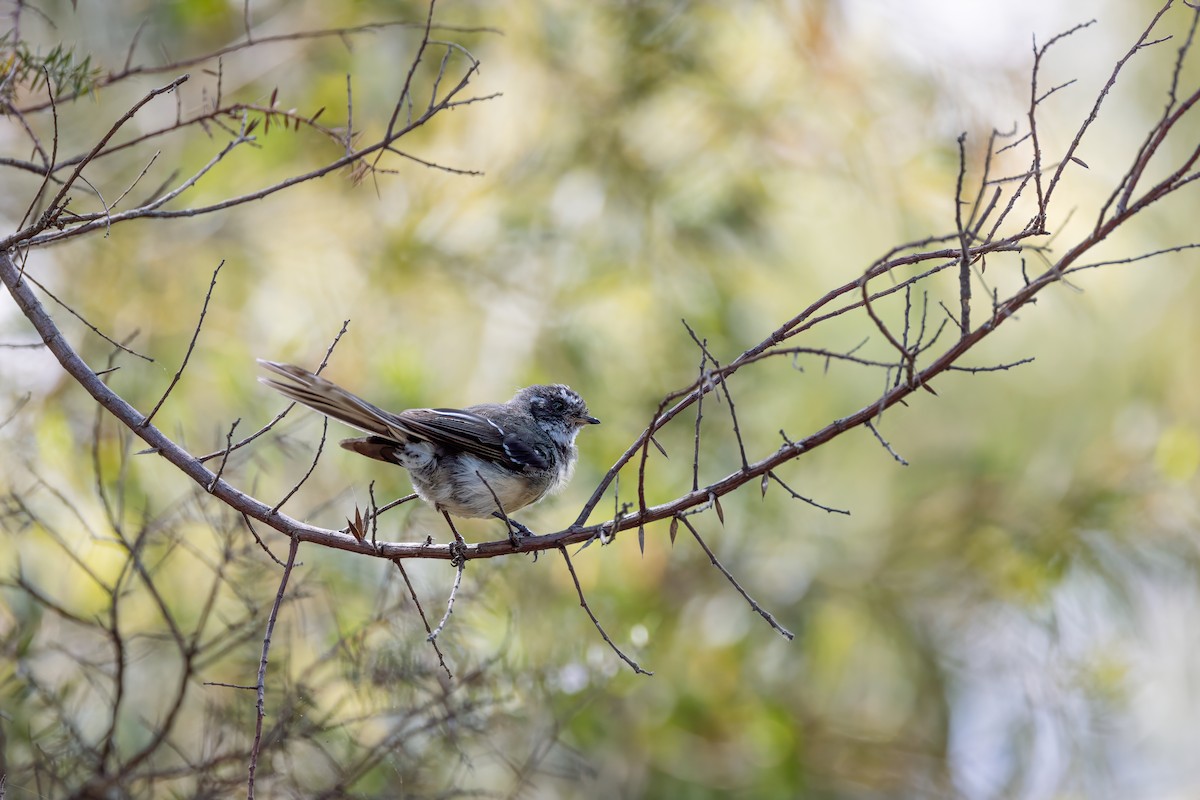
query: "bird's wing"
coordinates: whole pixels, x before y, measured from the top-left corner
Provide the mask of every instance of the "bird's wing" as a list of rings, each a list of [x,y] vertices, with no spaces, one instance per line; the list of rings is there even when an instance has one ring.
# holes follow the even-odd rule
[[[393,416],[397,428],[434,444],[467,452],[489,461],[545,469],[549,464],[548,456],[527,444],[487,416],[470,411],[454,409],[412,409]]]
[[[413,440],[425,441],[442,448],[470,453],[488,461],[506,464],[516,468],[527,466],[539,469],[550,467],[552,455],[534,443],[497,424],[491,418],[500,408],[496,406],[475,406],[470,410],[446,409],[412,409],[397,413],[387,412],[332,383],[300,367],[259,359],[260,365],[284,379],[262,378],[258,380],[288,397],[342,422],[367,432],[403,443]]]

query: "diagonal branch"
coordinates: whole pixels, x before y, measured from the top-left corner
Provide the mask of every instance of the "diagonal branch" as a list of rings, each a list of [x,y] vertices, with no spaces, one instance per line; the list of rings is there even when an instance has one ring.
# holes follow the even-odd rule
[[[214,271],[191,339],[180,366],[162,395],[151,411],[145,418],[142,424],[148,425],[168,398],[170,394],[181,378],[193,351],[203,324],[219,273],[226,261],[222,260]]]

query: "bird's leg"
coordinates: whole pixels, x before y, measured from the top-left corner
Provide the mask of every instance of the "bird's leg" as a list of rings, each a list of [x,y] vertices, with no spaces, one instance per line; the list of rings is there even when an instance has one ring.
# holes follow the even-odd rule
[[[476,475],[488,490],[496,504],[497,510],[491,515],[504,521],[508,529],[508,536],[510,544],[515,551],[521,548],[520,536],[534,536],[533,532],[526,526],[508,517],[496,493],[480,472],[476,471]]]
[[[454,525],[450,516],[444,509],[439,509],[443,515],[454,537],[455,541],[450,544],[451,557],[451,564],[456,567],[462,566],[465,562],[466,558],[466,542]]]
[[[501,511],[493,512],[493,516],[504,521],[508,528],[508,536],[510,543],[514,549],[520,549],[521,545],[520,538],[534,536],[533,531],[523,524],[510,518]]]

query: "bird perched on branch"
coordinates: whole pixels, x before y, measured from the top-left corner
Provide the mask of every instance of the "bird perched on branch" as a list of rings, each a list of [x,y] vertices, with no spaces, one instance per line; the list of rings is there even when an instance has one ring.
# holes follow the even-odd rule
[[[564,385],[535,385],[522,389],[507,403],[475,405],[464,409],[411,409],[392,414],[300,367],[259,359],[260,365],[279,377],[260,377],[260,381],[295,401],[371,435],[342,441],[341,447],[371,458],[395,464],[407,469],[418,496],[445,514],[469,518],[499,517],[510,525],[510,537],[517,547],[516,531],[528,536],[529,530],[507,516],[561,488],[571,477],[577,460],[576,437],[582,426],[599,423],[576,392]]]

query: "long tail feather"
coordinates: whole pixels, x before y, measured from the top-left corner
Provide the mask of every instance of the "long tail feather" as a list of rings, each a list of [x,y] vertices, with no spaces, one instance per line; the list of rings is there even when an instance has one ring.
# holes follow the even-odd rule
[[[365,432],[395,439],[397,434],[394,416],[325,379],[297,366],[258,359],[258,363],[264,368],[287,380],[260,377],[259,381],[291,399],[332,418]]]

